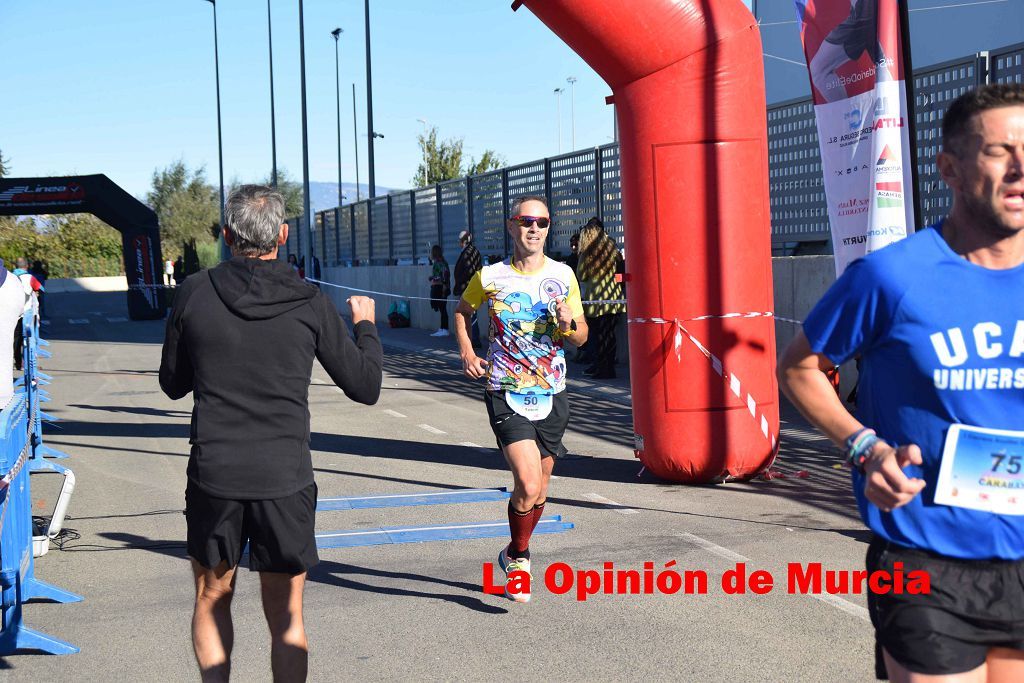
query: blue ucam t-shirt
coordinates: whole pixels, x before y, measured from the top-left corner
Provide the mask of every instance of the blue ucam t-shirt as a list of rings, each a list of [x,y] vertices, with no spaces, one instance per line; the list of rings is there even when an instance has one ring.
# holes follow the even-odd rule
[[[840,363],[862,353],[857,418],[893,445],[918,444],[922,451],[923,465],[906,467],[907,476],[925,479],[926,487],[912,502],[887,514],[864,498],[864,476],[854,470],[853,487],[863,521],[875,533],[899,545],[932,551],[950,557],[973,559],[1024,559],[1024,516],[1004,515],[934,503],[934,496],[946,434],[951,423],[999,429],[1024,430],[1024,265],[1006,270],[992,270],[971,263],[954,253],[941,236],[941,223],[852,263],[807,317],[803,327],[812,350]]]

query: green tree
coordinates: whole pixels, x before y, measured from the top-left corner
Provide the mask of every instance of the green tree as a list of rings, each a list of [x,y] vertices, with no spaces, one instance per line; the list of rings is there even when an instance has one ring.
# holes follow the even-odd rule
[[[9,160],[5,159],[2,153],[2,150],[0,150],[0,178],[6,177],[9,173],[9,165],[8,167]]]
[[[437,128],[434,125],[417,137],[423,160],[418,167],[416,175],[410,182],[417,187],[423,187],[436,183],[499,168],[504,164],[504,160],[492,150],[485,150],[479,161],[470,158],[467,163],[464,159],[464,138],[451,138],[439,141]]]
[[[466,175],[476,175],[490,171],[499,169],[506,165],[505,159],[492,150],[486,149],[478,161],[471,158],[467,166]]]
[[[285,214],[286,218],[296,217],[302,215],[304,208],[303,200],[304,196],[302,183],[291,178],[287,170],[283,168],[278,168],[278,189],[284,197],[286,207]],[[266,185],[271,185],[272,175],[268,174],[266,178],[261,182]]]
[[[181,159],[162,170],[153,172],[152,188],[147,195],[147,202],[159,217],[161,238],[167,254],[182,250],[186,244],[193,245],[214,240],[218,231],[213,229],[219,224],[218,191],[205,179],[205,170],[201,167],[193,171],[188,168]]]

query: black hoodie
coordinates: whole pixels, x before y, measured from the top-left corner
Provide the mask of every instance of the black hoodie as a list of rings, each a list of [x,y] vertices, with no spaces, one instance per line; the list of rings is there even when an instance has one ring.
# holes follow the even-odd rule
[[[167,325],[159,377],[162,390],[173,400],[194,392],[190,440],[192,447],[187,472],[189,478],[211,496],[239,499],[266,499],[287,496],[314,483],[310,451],[310,421],[308,395],[314,355],[350,400],[373,405],[379,397],[382,379],[382,350],[374,323],[364,321],[355,325],[355,343],[331,301],[317,288],[299,279],[289,264],[239,256],[187,279],[178,289]]]

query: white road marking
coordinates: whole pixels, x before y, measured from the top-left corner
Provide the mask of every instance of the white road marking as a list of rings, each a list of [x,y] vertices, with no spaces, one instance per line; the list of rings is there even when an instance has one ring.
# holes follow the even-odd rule
[[[460,445],[472,448],[483,450],[490,450],[490,448],[484,447],[480,445],[473,442],[467,442],[461,442]]]
[[[128,319],[124,317],[107,317],[106,319],[108,323],[118,323],[127,322]]]
[[[588,493],[583,496],[595,502],[596,502],[607,506],[620,514],[639,514],[639,511],[633,509],[594,493]]]
[[[384,409],[383,412],[394,417],[401,418],[406,418],[407,416],[397,411],[390,409]]]
[[[89,324],[91,320],[87,319],[83,319],[80,318],[76,319],[70,319],[68,320],[69,324]]]
[[[439,429],[428,424],[419,424],[418,427],[430,433],[440,435],[447,434],[447,432]]]
[[[751,562],[750,558],[746,557],[693,534],[689,533],[681,533],[679,537],[694,545],[731,562]],[[806,597],[811,597],[865,621],[870,622],[870,617],[867,609],[834,595],[809,593]]]

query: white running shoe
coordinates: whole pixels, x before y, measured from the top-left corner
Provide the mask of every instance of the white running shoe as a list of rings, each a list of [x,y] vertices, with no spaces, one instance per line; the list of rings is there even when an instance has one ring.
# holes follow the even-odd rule
[[[448,330],[444,329],[439,329],[434,333],[429,336],[436,337],[446,337],[450,334]]]
[[[530,560],[523,558],[510,558],[507,553],[507,546],[499,554],[498,561],[501,568],[507,575],[514,571],[522,571],[532,578],[530,567]],[[509,586],[511,582],[507,577],[506,581],[505,596],[516,602],[525,603],[530,602],[531,598],[531,593],[527,590],[519,592],[513,593],[509,591]]]

